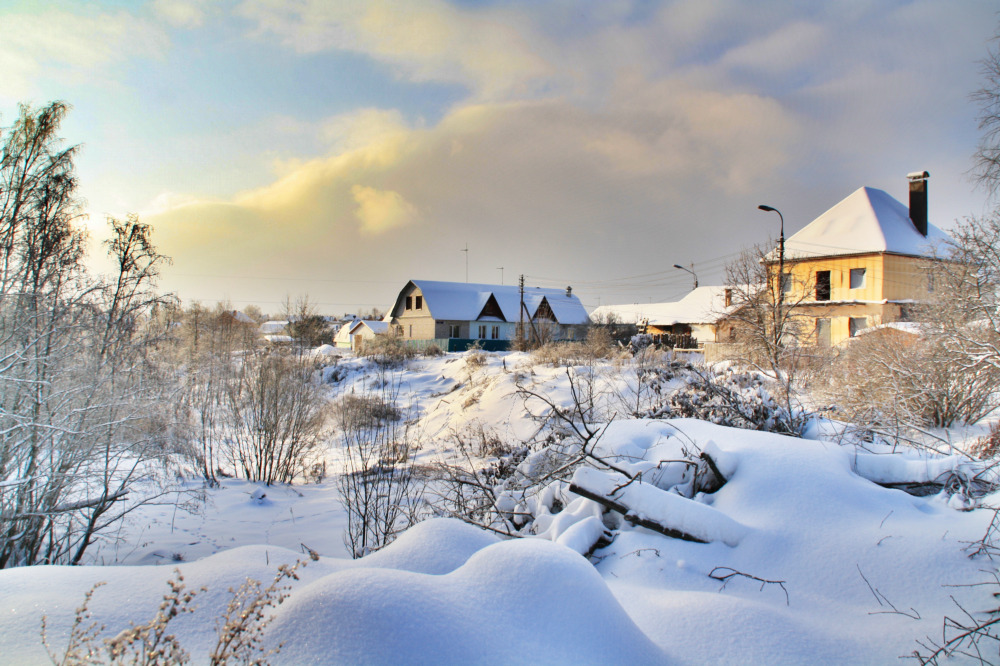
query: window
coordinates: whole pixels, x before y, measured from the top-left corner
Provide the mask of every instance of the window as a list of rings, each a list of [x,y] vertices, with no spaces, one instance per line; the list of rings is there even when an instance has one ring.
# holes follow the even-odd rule
[[[850,289],[860,289],[865,287],[866,268],[852,268],[850,271]]]
[[[851,317],[849,320],[849,331],[851,337],[855,337],[860,331],[868,327],[867,321],[867,317]]]
[[[493,340],[499,339],[499,335],[500,327],[497,325],[495,325],[491,327],[491,339],[495,339]]]
[[[412,339],[413,337],[413,325],[409,325],[408,330],[408,337]]]
[[[422,296],[423,295],[419,295],[415,296],[415,309],[418,310],[422,310],[423,301]]]
[[[730,307],[732,304],[732,289],[727,287],[724,291],[724,307]]]
[[[413,301],[412,296],[407,296],[405,299],[405,310],[410,310],[412,309]]]
[[[818,318],[815,323],[816,346],[821,347],[831,347],[831,320],[828,318]]]
[[[829,301],[831,297],[831,271],[817,271],[816,274],[815,301]]]
[[[927,289],[928,293],[933,293],[935,290],[935,281],[933,272],[929,272],[927,278]]]
[[[479,325],[478,328],[478,339],[482,339],[486,338],[487,325]]]
[[[449,338],[460,338],[460,325],[454,324],[449,325]]]
[[[790,272],[785,272],[782,277],[782,292],[786,294],[791,293],[792,283],[792,277]]]

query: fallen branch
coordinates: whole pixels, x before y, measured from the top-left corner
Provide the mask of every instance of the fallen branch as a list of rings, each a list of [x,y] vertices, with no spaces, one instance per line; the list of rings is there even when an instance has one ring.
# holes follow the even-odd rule
[[[719,591],[724,590],[730,579],[737,577],[741,577],[756,581],[761,583],[760,590],[763,590],[766,585],[776,585],[780,587],[786,596],[786,606],[790,605],[789,593],[785,585],[786,581],[774,580],[768,580],[727,567],[716,567],[709,573],[709,577],[722,582],[723,584]]]

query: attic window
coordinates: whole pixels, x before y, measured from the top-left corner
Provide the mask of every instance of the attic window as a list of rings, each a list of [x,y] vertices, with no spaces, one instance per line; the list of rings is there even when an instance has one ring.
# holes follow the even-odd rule
[[[422,310],[423,301],[422,296],[423,295],[419,295],[415,296],[415,309],[418,310]]]
[[[726,288],[724,292],[724,307],[730,307],[732,304],[732,289]]]
[[[865,287],[866,268],[852,268],[850,271],[850,289],[860,289]]]
[[[411,310],[413,305],[413,301],[412,296],[406,296],[405,303],[405,310]]]

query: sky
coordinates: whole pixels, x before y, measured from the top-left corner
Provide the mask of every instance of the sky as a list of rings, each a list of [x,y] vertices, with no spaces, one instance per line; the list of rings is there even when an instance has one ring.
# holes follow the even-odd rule
[[[747,246],[776,240],[780,218],[757,209],[762,202],[781,210],[789,236],[861,186],[877,187],[906,203],[906,173],[928,170],[930,222],[946,229],[958,219],[986,212],[990,202],[969,176],[979,134],[971,93],[984,84],[980,68],[1000,19],[993,0],[932,1],[844,0],[839,2],[655,0],[573,2],[438,0],[184,0],[61,2],[8,0],[0,5],[0,127],[16,118],[18,104],[65,100],[72,108],[61,129],[67,143],[82,145],[77,165],[96,271],[107,217],[135,213],[154,226],[154,241],[172,260],[159,285],[187,302],[253,304],[277,313],[285,300],[305,298],[324,315],[388,307],[408,279],[484,282],[572,288],[586,306],[676,300],[692,288],[692,276],[673,265],[692,267],[701,285],[722,283],[725,264]]]

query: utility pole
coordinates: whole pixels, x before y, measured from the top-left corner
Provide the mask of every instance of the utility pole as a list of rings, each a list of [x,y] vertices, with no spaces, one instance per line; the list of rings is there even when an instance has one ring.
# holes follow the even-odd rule
[[[518,329],[519,346],[521,351],[525,348],[524,334],[524,313],[525,309],[524,298],[524,276],[522,273],[519,277],[520,307],[519,311],[520,319]]]

